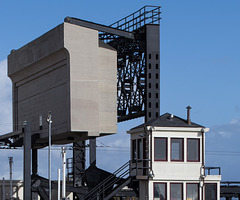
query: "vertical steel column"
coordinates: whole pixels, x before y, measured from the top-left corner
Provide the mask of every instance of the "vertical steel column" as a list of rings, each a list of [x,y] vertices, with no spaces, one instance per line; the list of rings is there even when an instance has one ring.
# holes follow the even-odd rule
[[[38,150],[36,149],[32,149],[32,173],[33,175],[37,175],[38,171]],[[38,192],[32,192],[32,199],[37,199],[38,194],[36,193]]]
[[[145,116],[145,120],[146,122],[152,119],[157,118],[160,114],[160,34],[159,25],[153,24],[149,24],[145,26],[146,42],[145,52],[146,52],[145,56],[146,62],[146,91],[145,96],[146,94]]]
[[[62,199],[65,200],[66,198],[66,152],[65,147],[62,147]]]
[[[74,187],[83,186],[83,182],[82,177],[85,171],[85,141],[78,141],[80,142],[73,143],[73,185]],[[74,192],[74,199],[77,199],[77,196]]]
[[[32,173],[33,175],[37,175],[38,171],[38,150],[36,149],[32,149]]]
[[[2,200],[5,200],[5,178],[3,176],[3,180],[2,191]]]
[[[74,187],[80,186],[84,185],[83,184],[81,179],[84,173],[85,169],[85,141],[80,141],[76,143],[73,143],[73,181]]]
[[[31,126],[30,122],[24,122],[24,200],[27,200],[31,199]]]
[[[95,163],[96,165],[96,138],[91,139],[89,140],[90,144],[89,146],[90,150],[90,160],[89,158],[90,162],[90,165]]]

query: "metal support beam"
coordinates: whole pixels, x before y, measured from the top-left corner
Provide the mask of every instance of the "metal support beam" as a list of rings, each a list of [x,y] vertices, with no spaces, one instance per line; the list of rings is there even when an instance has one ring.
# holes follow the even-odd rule
[[[36,149],[32,149],[32,174],[37,175],[38,171],[38,150]]]
[[[96,138],[92,139],[89,140],[90,144],[89,146],[90,148],[90,165],[95,163],[96,165]]]
[[[74,187],[83,186],[82,177],[84,173],[85,169],[85,141],[80,141],[76,143],[73,143],[73,185]]]
[[[27,200],[32,199],[31,196],[31,126],[30,122],[24,122],[24,200]]]
[[[84,185],[82,178],[84,174],[85,170],[85,141],[78,141],[80,142],[73,143],[73,186],[75,187],[79,187]],[[78,199],[78,195],[74,192],[74,199]]]
[[[104,32],[120,36],[131,39],[134,39],[134,34],[130,32],[125,31],[115,28],[114,28],[107,26],[91,22],[70,17],[67,17],[63,20],[66,22],[77,25],[92,29],[97,30],[101,32]]]
[[[145,120],[146,122],[150,120],[158,117],[160,113],[160,59],[160,50],[159,25],[153,25],[149,24],[145,26],[146,42],[146,52],[145,56],[146,62],[146,93],[145,116]]]
[[[2,200],[5,200],[5,178],[3,177],[2,183],[3,181],[2,188]]]

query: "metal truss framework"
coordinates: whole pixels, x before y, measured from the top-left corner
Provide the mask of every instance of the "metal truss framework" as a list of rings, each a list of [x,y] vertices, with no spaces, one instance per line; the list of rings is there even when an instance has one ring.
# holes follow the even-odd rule
[[[93,29],[99,31],[99,39],[117,50],[118,60],[118,77],[117,90],[118,122],[133,119],[139,117],[145,116],[145,122],[159,116],[159,72],[160,74],[159,65],[160,65],[159,58],[160,47],[159,40],[160,8],[159,6],[146,6],[132,14],[108,26],[107,26],[69,17],[65,17],[65,22]]]
[[[118,123],[119,122],[145,116],[145,121],[146,121],[159,116],[159,72],[160,74],[159,65],[160,65],[159,58],[159,34],[160,12],[160,7],[154,6],[146,6],[128,16],[110,25],[111,27],[132,33],[134,35],[134,39],[128,38],[110,33],[102,32],[98,35],[100,39],[117,50],[118,60],[117,79],[118,77],[117,88]],[[153,26],[150,25],[157,25],[157,28]]]

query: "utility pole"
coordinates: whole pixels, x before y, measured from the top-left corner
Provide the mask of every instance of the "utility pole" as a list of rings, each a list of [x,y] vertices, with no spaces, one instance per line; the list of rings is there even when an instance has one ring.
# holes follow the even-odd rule
[[[66,198],[66,174],[65,176],[66,172],[65,174],[66,168],[66,152],[65,147],[62,147],[62,200],[65,200]]]
[[[3,193],[2,199],[5,200],[5,178],[3,176],[3,182],[2,191],[2,195]]]
[[[47,122],[49,126],[48,125],[49,131],[49,144],[48,153],[49,161],[48,159],[49,164],[48,174],[49,178],[48,176],[49,180],[49,200],[51,200],[51,127],[52,121],[51,116],[52,118],[51,113],[52,112],[49,112],[47,120]]]
[[[10,200],[12,200],[12,196],[13,198],[12,193],[12,169],[13,157],[9,157],[9,161],[10,173]]]
[[[58,200],[61,200],[60,193],[61,193],[60,188],[61,184],[60,177],[60,169],[58,169]]]

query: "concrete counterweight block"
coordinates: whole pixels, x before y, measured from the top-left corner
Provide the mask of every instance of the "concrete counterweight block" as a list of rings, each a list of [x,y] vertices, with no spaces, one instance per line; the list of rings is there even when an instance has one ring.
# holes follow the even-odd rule
[[[74,142],[100,136],[112,134],[116,133],[117,129],[117,70],[117,52],[112,47],[98,40],[98,31],[69,23],[63,23],[18,50],[12,51],[8,58],[8,75],[11,79],[13,84],[13,130],[17,131],[21,130],[23,121],[30,121],[32,125],[32,133],[39,133],[40,137],[38,143],[44,145],[48,139],[48,125],[46,121],[49,110],[52,114],[52,138],[53,144],[61,144]]]

